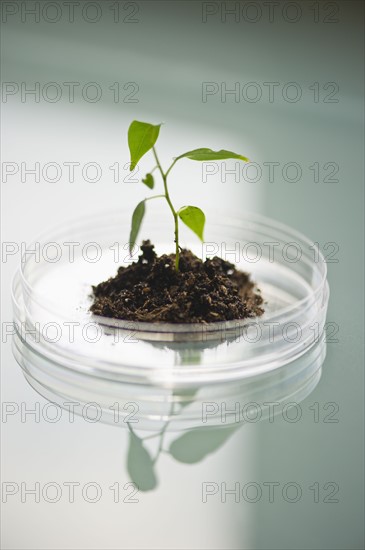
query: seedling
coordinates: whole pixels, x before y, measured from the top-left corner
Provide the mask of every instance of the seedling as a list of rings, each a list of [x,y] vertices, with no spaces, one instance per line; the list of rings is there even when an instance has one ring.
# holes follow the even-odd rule
[[[157,125],[153,125],[145,122],[133,121],[130,126],[128,132],[128,142],[131,158],[130,170],[133,171],[139,161],[146,153],[152,149],[156,163],[155,168],[141,181],[150,189],[154,189],[154,180],[153,171],[157,168],[161,175],[163,182],[164,190],[164,194],[156,195],[146,198],[137,205],[133,213],[129,243],[129,249],[131,253],[137,239],[146,210],[146,201],[163,197],[167,202],[173,216],[174,221],[175,249],[175,270],[179,271],[179,256],[180,252],[179,239],[179,219],[196,234],[201,241],[205,240],[203,236],[205,223],[205,214],[201,209],[195,206],[184,206],[177,210],[174,207],[171,201],[167,184],[167,178],[177,161],[184,158],[197,161],[206,161],[230,159],[237,159],[247,162],[248,158],[226,150],[214,151],[207,148],[200,148],[189,151],[174,158],[173,162],[165,172],[162,168],[156,152],[155,145],[159,135],[161,124]]]

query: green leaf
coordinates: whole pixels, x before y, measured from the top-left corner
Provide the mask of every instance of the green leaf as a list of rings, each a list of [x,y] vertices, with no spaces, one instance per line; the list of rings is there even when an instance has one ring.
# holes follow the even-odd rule
[[[134,170],[135,167],[138,162],[155,144],[159,135],[160,127],[162,125],[153,125],[148,123],[140,122],[135,120],[131,124],[128,131],[128,142],[131,159],[130,171]]]
[[[129,446],[127,461],[127,467],[130,478],[137,486],[140,491],[149,491],[154,489],[157,485],[157,481],[154,469],[154,465],[151,457],[145,448],[141,439],[132,431],[130,431]]]
[[[176,160],[183,158],[188,158],[192,160],[199,161],[221,160],[228,159],[236,159],[245,161],[249,163],[249,159],[246,157],[227,150],[214,151],[208,148],[200,148],[188,152],[183,154],[176,158]]]
[[[193,206],[184,206],[178,210],[178,215],[183,222],[203,241],[203,234],[205,222],[205,215],[202,210],[197,207]]]
[[[186,432],[176,440],[172,442],[169,449],[169,453],[179,462],[190,464],[196,463],[204,459],[208,454],[212,453],[221,447],[226,441],[235,431],[240,425],[236,425],[232,427],[212,428],[199,428]]]
[[[151,189],[155,188],[154,187],[154,179],[152,175],[153,174],[147,173],[145,178],[142,179],[142,181],[145,185]]]
[[[145,212],[145,201],[141,201],[136,207],[133,213],[132,217],[132,221],[130,234],[129,241],[129,250],[131,254],[133,248],[136,243],[137,238]]]

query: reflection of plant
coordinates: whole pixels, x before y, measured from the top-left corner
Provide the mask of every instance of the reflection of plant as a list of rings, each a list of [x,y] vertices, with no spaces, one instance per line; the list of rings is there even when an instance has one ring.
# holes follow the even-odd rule
[[[130,431],[129,448],[127,462],[127,467],[130,478],[137,486],[140,491],[149,491],[155,489],[157,485],[157,478],[155,472],[155,466],[161,453],[164,453],[169,455],[179,462],[187,464],[194,464],[199,462],[204,459],[207,455],[212,453],[219,449],[241,424],[238,424],[216,428],[209,427],[197,428],[185,432],[171,443],[166,450],[163,445],[166,431],[170,422],[169,419],[164,425],[162,429],[158,432],[143,438],[138,437],[128,422],[128,426]],[[150,439],[159,437],[159,441],[156,455],[153,459],[145,446],[144,441]],[[181,406],[188,405],[193,400],[186,400]],[[172,408],[170,416],[173,414],[173,405]]]
[[[137,486],[140,491],[149,491],[154,489],[157,485],[157,481],[154,470],[154,464],[148,452],[144,447],[142,439],[138,437],[132,429],[130,424],[128,422],[128,426],[130,431],[129,448],[127,460],[127,468],[131,479]]]
[[[212,453],[219,449],[234,432],[240,424],[235,424],[234,426],[214,428],[197,428],[187,432],[171,443],[169,450],[169,454],[178,461],[189,464],[193,464],[199,462],[204,459],[207,455]]]
[[[171,201],[167,184],[167,178],[171,170],[177,161],[181,159],[186,158],[197,161],[206,161],[230,159],[235,159],[248,161],[247,157],[225,150],[215,151],[205,148],[201,148],[189,151],[176,157],[166,172],[163,171],[154,146],[158,138],[161,124],[157,125],[141,122],[135,120],[131,124],[128,131],[128,143],[130,151],[131,159],[130,169],[133,170],[138,162],[148,151],[152,149],[156,163],[155,168],[141,181],[152,190],[154,186],[154,179],[151,173],[157,168],[162,176],[164,191],[164,195],[157,195],[147,198],[139,203],[133,212],[130,239],[130,252],[135,244],[145,212],[145,205],[146,201],[157,198],[165,198],[172,213],[174,221],[175,245],[175,267],[178,272],[179,269],[179,255],[180,251],[179,242],[179,218],[186,225],[202,240],[205,222],[205,214],[201,209],[195,206],[186,206],[182,207],[178,210],[175,209]]]
[[[160,431],[144,437],[139,437],[132,428],[131,424],[127,423],[129,430],[129,447],[127,461],[127,468],[130,478],[136,485],[140,491],[149,491],[155,489],[157,485],[157,477],[155,471],[155,466],[161,453],[169,455],[179,462],[187,464],[193,464],[201,461],[209,454],[217,451],[241,424],[216,428],[209,427],[197,428],[185,432],[171,443],[168,448],[164,448],[165,435],[172,418],[176,415],[176,405],[180,406],[177,414],[182,412],[184,408],[193,403],[199,388],[189,388],[187,389],[180,389],[172,392],[172,401],[168,419],[164,424]],[[156,455],[152,457],[145,445],[146,440],[159,438]],[[184,364],[184,354],[181,358],[181,364]],[[192,350],[198,353],[199,350]]]

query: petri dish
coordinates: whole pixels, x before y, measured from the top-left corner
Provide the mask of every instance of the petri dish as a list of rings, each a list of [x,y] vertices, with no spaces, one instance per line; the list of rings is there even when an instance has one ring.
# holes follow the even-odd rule
[[[118,267],[136,260],[137,254],[128,253],[129,213],[111,212],[84,218],[47,232],[29,245],[13,281],[12,293],[15,331],[13,352],[29,381],[36,390],[61,405],[65,399],[100,403],[107,423],[110,419],[107,411],[115,401],[123,406],[132,401],[138,403],[138,414],[147,426],[172,416],[179,427],[190,426],[199,421],[201,399],[217,399],[219,395],[247,398],[251,395],[271,394],[281,399],[314,386],[318,380],[325,353],[324,331],[329,295],[325,259],[309,239],[284,224],[256,214],[246,213],[238,219],[221,215],[219,223],[207,224],[204,245],[197,244],[193,237],[182,244],[201,257],[219,255],[251,274],[265,301],[265,313],[261,318],[204,324],[180,324],[131,322],[94,317],[89,311],[92,286],[114,275]],[[171,252],[172,246],[166,239],[166,228],[159,215],[149,217],[148,236],[155,245],[158,254]]]

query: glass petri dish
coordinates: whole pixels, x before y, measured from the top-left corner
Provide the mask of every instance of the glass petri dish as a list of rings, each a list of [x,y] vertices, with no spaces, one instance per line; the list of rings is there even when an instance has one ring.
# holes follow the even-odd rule
[[[34,387],[38,381],[43,390],[66,398],[76,396],[81,387],[92,387],[88,398],[112,397],[119,383],[123,385],[123,400],[139,395],[142,403],[147,393],[158,409],[143,413],[143,418],[169,416],[161,404],[195,393],[203,387],[211,387],[213,393],[236,383],[248,384],[274,371],[281,381],[295,371],[295,363],[311,350],[315,354],[323,335],[329,296],[326,265],[323,256],[306,237],[279,222],[254,214],[245,214],[239,219],[221,215],[219,223],[207,224],[204,246],[188,240],[182,244],[204,259],[208,256],[219,255],[251,274],[265,301],[265,312],[262,318],[205,324],[180,324],[129,322],[95,317],[90,312],[92,286],[115,275],[118,267],[136,260],[138,254],[128,255],[129,213],[107,212],[96,217],[82,219],[48,232],[29,245],[13,281],[12,291],[15,329],[14,354]],[[149,214],[148,237],[155,243],[158,254],[171,252],[171,242],[166,242],[166,226],[157,215]],[[125,241],[115,242],[120,234]]]

